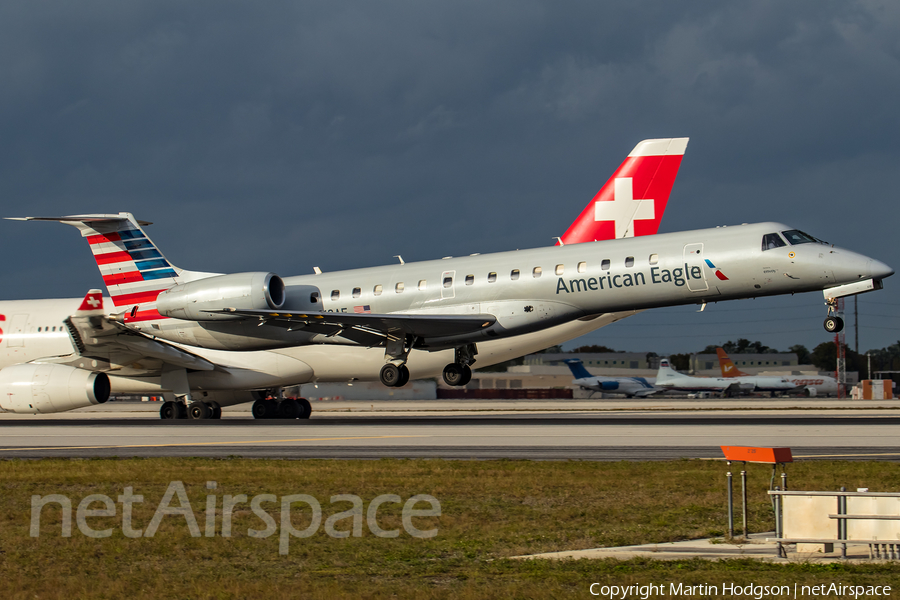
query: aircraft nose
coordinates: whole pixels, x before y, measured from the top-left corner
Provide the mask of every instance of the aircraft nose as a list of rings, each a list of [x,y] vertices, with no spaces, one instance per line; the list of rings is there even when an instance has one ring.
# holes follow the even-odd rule
[[[867,266],[870,277],[877,279],[882,279],[890,276],[894,274],[894,270],[887,265],[879,261],[873,259],[868,261]]]

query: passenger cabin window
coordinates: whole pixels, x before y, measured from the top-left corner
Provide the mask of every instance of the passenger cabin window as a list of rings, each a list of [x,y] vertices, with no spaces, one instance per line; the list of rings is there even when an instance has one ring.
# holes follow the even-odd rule
[[[427,286],[426,280],[422,279],[424,280],[419,280],[418,285],[418,290],[423,291],[425,291]]]
[[[762,243],[762,251],[786,246],[786,243],[782,239],[777,233],[771,233],[763,236]]]
[[[340,291],[338,290],[333,290],[331,293],[331,301],[335,301],[339,300],[340,296]]]
[[[352,289],[352,297],[355,298],[359,298],[361,294],[361,288],[357,287]]]
[[[799,230],[790,230],[781,232],[783,235],[791,245],[795,245],[807,243],[824,243],[819,240]]]
[[[403,292],[404,290],[404,283],[402,282],[398,282],[395,287],[395,292],[399,294]]]
[[[375,296],[379,296],[382,294],[383,290],[383,286],[380,284],[374,287],[373,292]]]
[[[487,280],[490,284],[496,282],[497,278],[497,273],[495,272],[490,272],[488,275]]]
[[[540,278],[542,274],[542,269],[539,265],[538,267],[534,267],[533,272],[533,277],[536,278]]]
[[[510,274],[510,279],[512,280],[516,280],[520,277],[520,273],[519,269],[513,269]]]
[[[445,276],[443,280],[443,287],[445,288],[449,288],[453,285],[453,280],[452,276]]]
[[[312,292],[310,295],[310,302],[313,303],[318,303],[319,301],[319,292]]]
[[[610,268],[610,263],[611,265],[610,259],[603,259],[601,263],[601,269],[604,270],[609,270]]]
[[[560,264],[557,264],[555,268],[555,274],[559,276],[564,274],[564,265]]]
[[[470,274],[465,276],[465,284],[468,285],[473,285],[474,283],[474,274]]]
[[[578,273],[582,273],[586,272],[586,262],[582,261],[577,264],[577,271]]]
[[[625,266],[628,267],[633,267],[634,265],[634,256],[630,256],[625,258]]]
[[[658,254],[651,254],[649,258],[649,263],[650,265],[654,265],[658,264],[659,259]]]

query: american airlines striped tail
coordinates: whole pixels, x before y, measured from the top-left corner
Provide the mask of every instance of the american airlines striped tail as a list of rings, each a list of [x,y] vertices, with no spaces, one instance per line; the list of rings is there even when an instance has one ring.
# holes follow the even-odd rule
[[[111,298],[118,312],[123,313],[125,323],[166,319],[156,309],[156,300],[159,293],[181,282],[183,270],[171,264],[140,227],[151,223],[137,221],[131,213],[123,212],[116,214],[92,214],[61,217],[29,217],[21,220],[56,221],[72,225],[80,230],[83,237],[87,240]]]

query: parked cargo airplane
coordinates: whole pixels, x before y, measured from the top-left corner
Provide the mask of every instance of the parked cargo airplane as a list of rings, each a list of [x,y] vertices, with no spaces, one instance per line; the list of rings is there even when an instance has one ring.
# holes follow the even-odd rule
[[[699,392],[720,392],[722,396],[735,395],[752,391],[752,386],[733,379],[693,376],[678,372],[671,368],[668,358],[661,358],[655,384],[657,388],[674,391]]]
[[[282,279],[268,272],[224,275],[186,271],[170,265],[130,213],[38,219],[66,222],[79,228],[90,244],[112,299],[92,289],[82,301],[75,299],[0,302],[0,321],[7,321],[0,348],[0,408],[11,412],[48,413],[104,402],[113,393],[174,394],[180,401],[167,401],[160,410],[162,418],[214,418],[223,406],[254,400],[258,391],[307,382],[381,378],[386,384],[402,384],[410,377],[430,377],[443,370],[448,380],[460,385],[468,379],[475,354],[484,365],[494,364],[574,338],[637,312],[628,308],[620,312],[587,312],[555,298],[560,292],[550,278],[564,275],[565,265],[551,266],[551,257],[563,258],[582,242],[639,236],[657,232],[688,138],[641,141],[560,240],[566,247],[536,250]],[[307,401],[255,402],[254,416],[309,417],[310,407]],[[276,316],[241,315],[236,311],[261,308],[300,311]],[[492,265],[505,265],[513,257],[521,267],[483,272]],[[622,287],[619,274],[610,278],[607,287]],[[580,274],[587,270],[586,260],[570,267]],[[596,275],[583,283],[596,292]],[[541,279],[543,267],[545,263],[554,274]]]
[[[837,393],[837,383],[835,378],[826,376],[803,376],[787,375],[782,377],[768,376],[758,376],[750,375],[739,370],[721,347],[716,349],[723,378],[734,379],[743,382],[753,382],[758,391],[778,391],[801,392],[808,396],[813,396]],[[784,390],[782,381],[786,381],[790,386],[789,390]]]
[[[594,391],[623,394],[630,398],[635,397],[643,398],[658,392],[663,391],[650,384],[644,377],[620,377],[594,376],[590,374],[584,366],[582,360],[578,358],[564,360],[575,378],[573,383],[582,388]]]

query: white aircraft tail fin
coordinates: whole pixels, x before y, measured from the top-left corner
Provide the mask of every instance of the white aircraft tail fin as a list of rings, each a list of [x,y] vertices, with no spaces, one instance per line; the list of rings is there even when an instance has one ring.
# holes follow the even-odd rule
[[[637,145],[559,240],[558,245],[562,245],[656,234],[658,230],[688,142],[689,138],[646,139]]]
[[[671,368],[668,357],[661,358],[657,375],[657,384],[670,379],[678,378],[681,375]]]

